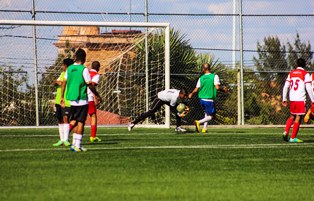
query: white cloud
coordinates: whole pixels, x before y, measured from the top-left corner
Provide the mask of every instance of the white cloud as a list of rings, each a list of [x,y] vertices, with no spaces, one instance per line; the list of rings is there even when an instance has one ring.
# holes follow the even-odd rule
[[[232,14],[233,12],[233,5],[232,1],[230,1],[228,2],[218,3],[214,4],[216,3],[210,4],[208,6],[208,10],[210,13],[217,14]]]

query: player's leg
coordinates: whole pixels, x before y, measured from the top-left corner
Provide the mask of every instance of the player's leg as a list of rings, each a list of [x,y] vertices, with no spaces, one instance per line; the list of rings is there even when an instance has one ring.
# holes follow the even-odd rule
[[[87,102],[89,103],[88,108],[88,113],[90,116],[91,121],[90,123],[91,127],[90,132],[90,142],[99,142],[102,140],[96,136],[97,130],[97,116],[96,112],[97,112],[95,103],[96,102],[92,101]]]
[[[59,146],[63,145],[64,137],[63,132],[64,134],[64,127],[63,129],[64,123],[63,125],[64,121],[63,123],[62,109],[61,105],[57,104],[55,104],[55,110],[56,108],[55,114],[58,120],[59,136],[59,140],[58,142],[53,144],[53,146]]]
[[[206,101],[201,99],[200,102],[202,107],[206,114],[204,118],[199,120],[197,120],[195,121],[196,131],[199,132],[200,132],[200,124],[207,123],[211,120],[212,120],[213,116],[215,113],[215,105],[213,101]],[[207,132],[207,124],[206,126],[206,130],[203,131]]]
[[[182,122],[181,124],[182,120],[182,116],[181,118],[178,114],[178,110],[177,112],[176,105],[175,107],[171,107],[169,103],[166,104],[169,106],[170,106],[171,113],[172,112],[175,114],[176,118],[176,127],[175,131],[180,132],[186,132],[186,129],[182,128]]]
[[[312,112],[311,109],[308,109],[308,110],[305,116],[304,117],[304,122],[307,123],[309,122],[311,115]]]
[[[69,122],[70,112],[70,107],[66,107],[62,109],[63,113],[63,120],[64,124],[62,125],[64,125],[63,132],[63,143],[65,146],[69,146],[72,144],[67,140],[69,140],[70,126]]]
[[[76,120],[76,125],[74,128],[73,139],[73,143],[70,149],[71,150],[75,152],[86,151],[81,145],[81,141],[83,137],[84,129],[84,127],[88,111],[88,105],[85,105],[81,106],[75,106],[71,107],[73,120]]]
[[[165,104],[165,102],[157,98],[153,101],[153,103],[150,110],[141,114],[132,122],[128,125],[128,130],[131,131],[134,126],[138,123],[142,121],[148,117],[152,116],[157,111]]]
[[[303,141],[297,138],[297,136],[299,129],[302,115],[304,115],[306,111],[305,102],[303,101],[295,101],[294,104],[294,106],[291,111],[292,111],[292,114],[295,114],[295,118],[293,123],[293,127],[291,137],[289,141],[290,142],[295,142],[300,143],[298,142],[303,142]]]
[[[288,119],[287,118],[285,129],[283,134],[283,138],[285,141],[289,141],[289,135],[290,129],[292,125],[295,118],[295,115],[291,114],[290,115]]]
[[[207,133],[208,121],[206,121],[205,123],[204,121],[203,130],[202,128],[202,133]],[[208,116],[205,111],[205,114],[204,114],[206,118]]]
[[[289,141],[290,142],[303,142],[303,141],[297,138],[297,136],[299,129],[300,125],[301,115],[296,115],[293,125],[293,127],[291,137]]]
[[[88,112],[88,105],[85,105],[81,106],[75,106],[75,113],[72,114],[77,123],[74,129],[73,138],[73,144],[70,150],[71,150],[75,152],[87,151],[81,145],[82,137],[83,139],[84,127],[85,123]]]

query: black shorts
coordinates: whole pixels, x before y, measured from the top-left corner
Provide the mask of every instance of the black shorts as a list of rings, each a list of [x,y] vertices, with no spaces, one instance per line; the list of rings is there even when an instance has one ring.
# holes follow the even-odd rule
[[[61,121],[62,119],[63,121],[63,116],[65,116],[69,117],[70,115],[70,107],[68,107],[62,108],[61,105],[57,104],[55,104],[56,112],[55,110],[55,115],[57,118],[57,119]]]
[[[71,106],[71,116],[70,120],[76,120],[78,122],[83,122],[83,124],[86,120],[88,113],[88,105],[83,105],[81,106]]]

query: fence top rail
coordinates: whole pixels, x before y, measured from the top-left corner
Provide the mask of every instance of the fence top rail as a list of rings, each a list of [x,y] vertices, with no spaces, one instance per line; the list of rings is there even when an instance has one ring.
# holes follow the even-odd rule
[[[119,27],[169,27],[170,23],[162,23],[142,22],[106,22],[86,21],[49,21],[29,20],[0,20],[0,25],[19,25],[34,26],[32,25],[41,26],[98,26]]]

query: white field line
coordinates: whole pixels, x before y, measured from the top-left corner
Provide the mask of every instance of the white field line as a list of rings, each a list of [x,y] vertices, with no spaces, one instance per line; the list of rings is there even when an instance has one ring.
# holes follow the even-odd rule
[[[253,144],[231,145],[183,145],[185,146],[180,145],[176,145],[156,146],[143,146],[115,147],[100,147],[96,148],[92,147],[86,149],[91,150],[139,150],[166,149],[267,149],[287,147],[302,148],[307,148],[314,147],[314,143],[291,144],[286,143],[288,144]],[[41,148],[35,149],[8,149],[0,150],[0,154],[2,152],[22,152],[43,151],[67,151],[70,149],[66,148]]]
[[[135,133],[129,132],[131,133],[107,133],[97,134],[97,136],[139,136],[158,135],[170,135],[168,136],[175,135],[173,136],[179,135],[183,136],[194,135],[204,136],[217,135],[272,135],[281,137],[282,134],[280,133],[265,133],[267,132],[261,133],[248,133],[226,132],[222,133],[216,132],[210,132],[203,134],[205,133],[200,134],[196,133],[177,133],[179,134],[171,133]],[[0,134],[0,138],[3,137],[14,137],[18,138],[37,137],[54,137],[59,136],[57,132],[56,134],[52,135],[51,134],[47,135],[43,134],[39,135],[37,134],[31,135],[33,134]],[[300,135],[306,136],[307,135],[313,135],[309,133],[304,133],[304,134],[301,133]],[[84,136],[89,136],[89,133],[85,133]]]

